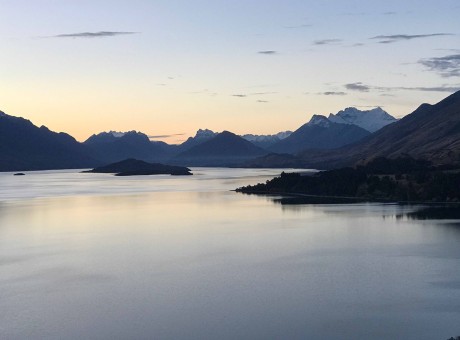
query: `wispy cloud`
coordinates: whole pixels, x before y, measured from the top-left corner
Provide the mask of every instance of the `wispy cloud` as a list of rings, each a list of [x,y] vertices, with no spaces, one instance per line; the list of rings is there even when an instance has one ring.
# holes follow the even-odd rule
[[[377,40],[379,40],[378,43],[383,44],[396,43],[394,42],[405,41],[415,39],[427,38],[441,36],[450,36],[455,34],[449,33],[432,33],[430,34],[425,34],[411,35],[405,34],[387,35],[383,35],[375,36],[368,39]]]
[[[267,95],[276,94],[279,92],[253,92],[251,93],[248,94],[254,96],[263,95]]]
[[[344,85],[347,90],[363,92],[368,92],[371,88],[367,85],[366,85],[361,82],[355,82],[357,83],[352,83],[346,84]]]
[[[318,93],[320,94],[328,96],[343,96],[347,94],[345,92],[335,91],[325,91],[327,92]]]
[[[48,37],[55,38],[97,38],[110,37],[122,35],[126,35],[137,34],[141,32],[133,32],[113,31],[101,31],[97,32],[84,32],[76,33],[64,34],[60,34]]]
[[[274,50],[262,50],[264,51],[260,51],[256,52],[259,54],[268,55],[273,55],[278,54],[278,52]]]
[[[176,134],[159,135],[149,135],[148,138],[150,139],[167,138],[179,136],[182,136],[186,134],[184,133],[174,133]]]
[[[321,40],[317,40],[313,42],[313,45],[325,45],[338,44],[342,42],[342,39],[325,39]]]
[[[293,29],[308,28],[314,26],[310,24],[302,24],[300,25],[284,26],[283,27],[287,29]]]
[[[387,92],[403,90],[411,91],[434,92],[445,92],[452,93],[460,90],[460,85],[445,85],[430,87],[388,87],[367,85],[360,82],[356,82],[358,83],[346,84],[345,83],[344,87],[349,90],[364,92],[369,92],[370,90],[374,90],[382,92]]]
[[[386,15],[395,15],[398,13],[394,11],[388,11],[381,14]]]
[[[452,93],[460,90],[460,86],[439,86],[437,87],[403,87],[397,88],[395,89],[410,90],[414,90],[426,92],[445,92]]]
[[[253,92],[251,93],[247,93],[233,94],[230,96],[244,98],[250,96],[260,96],[276,94],[279,92]]]
[[[450,55],[442,57],[437,57],[425,59],[420,60],[419,63],[433,71],[437,72],[443,77],[460,77],[460,54],[453,54],[455,55]]]
[[[268,103],[268,101],[264,100],[257,100],[258,103]]]
[[[344,12],[346,13],[342,13],[342,15],[347,16],[365,16],[371,14],[367,12]]]
[[[218,95],[218,93],[216,92],[214,92],[208,89],[202,89],[204,90],[194,91],[188,92],[188,94],[197,95],[208,95],[213,97]]]

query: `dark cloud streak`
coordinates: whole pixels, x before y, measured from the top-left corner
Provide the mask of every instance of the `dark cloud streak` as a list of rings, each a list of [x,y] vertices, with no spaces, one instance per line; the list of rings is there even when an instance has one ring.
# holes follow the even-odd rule
[[[313,42],[313,45],[322,46],[320,45],[325,45],[338,44],[342,42],[342,39],[325,39],[321,40],[317,40]]]
[[[377,40],[379,40],[378,43],[383,44],[396,43],[394,42],[405,41],[414,39],[427,38],[441,36],[450,36],[454,34],[448,33],[433,33],[431,34],[427,34],[409,35],[405,34],[387,35],[383,35],[375,36],[368,39]]]
[[[61,34],[50,36],[52,38],[96,38],[111,37],[115,36],[124,35],[138,34],[140,32],[125,32],[119,31],[121,32],[111,31],[101,31],[97,32],[83,32],[79,33]]]
[[[293,29],[308,28],[314,26],[310,24],[303,24],[301,25],[286,26],[282,26],[285,28],[288,29]]]
[[[250,96],[258,96],[269,95],[276,94],[279,92],[252,92],[254,93],[238,94],[233,94],[230,96],[244,98]]]
[[[186,134],[184,133],[175,133],[177,134],[160,135],[149,135],[148,138],[151,139],[164,138],[168,138],[178,136],[182,136]]]
[[[374,90],[384,92],[388,92],[402,90],[414,91],[431,92],[445,92],[452,93],[460,90],[460,86],[452,85],[446,85],[431,87],[386,87],[366,85],[361,82],[356,82],[358,83],[345,84],[344,87],[349,90],[364,92],[369,92],[370,90]]]
[[[370,89],[370,87],[366,85],[361,82],[355,82],[357,83],[352,83],[346,84],[344,85],[347,90],[357,91],[362,92],[368,92]]]
[[[327,92],[320,93],[320,94],[328,96],[343,96],[347,94],[345,92],[333,91],[325,91]]]
[[[439,73],[443,77],[460,77],[460,54],[453,54],[455,55],[450,55],[442,57],[436,57],[425,59],[420,60],[418,63],[428,68],[432,71]]]

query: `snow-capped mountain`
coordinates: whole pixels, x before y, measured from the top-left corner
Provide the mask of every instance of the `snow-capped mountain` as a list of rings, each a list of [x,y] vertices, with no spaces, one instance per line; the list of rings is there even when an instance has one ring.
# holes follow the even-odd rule
[[[287,138],[291,133],[292,135],[292,131],[284,131],[276,134],[270,135],[261,135],[247,134],[240,136],[243,138],[248,141],[249,141],[258,146],[264,148],[266,148],[278,142],[283,139]]]
[[[379,107],[371,110],[360,110],[354,107],[349,107],[344,110],[339,111],[337,114],[330,114],[328,119],[333,122],[343,124],[353,124],[365,129],[370,132],[374,132],[389,124],[397,121],[398,120]]]
[[[303,125],[286,138],[270,146],[268,150],[278,153],[282,153],[295,154],[306,149],[334,149],[357,141],[362,138],[366,137],[370,132],[354,124],[350,124],[336,123],[321,115],[314,115],[309,122]]]
[[[123,132],[112,131],[108,132],[111,133],[114,137],[118,138],[121,137],[122,137],[127,133]]]
[[[313,115],[309,122],[307,124],[311,126],[318,126],[326,128],[330,127],[331,123],[331,119],[330,121],[327,117],[320,115],[315,115],[317,114]]]
[[[283,139],[288,137],[292,132],[290,131],[284,131],[276,134],[270,135],[261,135],[249,134],[241,135],[242,138],[250,142],[259,147],[266,148],[278,142]],[[179,147],[182,152],[194,146],[198,145],[211,139],[220,134],[208,129],[199,129],[196,133],[194,137],[190,137],[182,144]]]

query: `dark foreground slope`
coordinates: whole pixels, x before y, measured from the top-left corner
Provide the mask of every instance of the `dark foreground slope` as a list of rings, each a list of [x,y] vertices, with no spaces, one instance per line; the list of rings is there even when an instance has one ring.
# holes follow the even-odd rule
[[[122,161],[111,164],[104,166],[99,167],[83,172],[90,173],[113,173],[117,176],[149,175],[167,174],[174,175],[192,175],[189,169],[185,167],[175,166],[166,165],[158,163],[148,163],[140,160],[132,159],[127,159]]]
[[[85,168],[99,165],[100,164],[97,160],[90,156],[90,151],[83,145],[77,142],[74,138],[67,134],[54,132],[43,126],[39,128],[26,119],[7,115],[0,111],[0,171],[16,171],[35,170],[58,169]]]

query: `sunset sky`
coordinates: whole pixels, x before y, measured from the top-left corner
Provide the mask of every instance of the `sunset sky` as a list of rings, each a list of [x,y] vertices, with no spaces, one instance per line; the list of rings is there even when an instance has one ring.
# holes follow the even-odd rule
[[[460,88],[460,0],[319,1],[179,0],[0,0],[0,110],[11,115],[25,117],[37,125],[45,125],[55,131],[64,131],[82,141],[94,133],[112,130],[120,131],[137,130],[170,143],[179,143],[200,128],[239,133],[270,134],[285,130],[293,130],[308,121],[313,114],[328,114],[350,106],[365,108],[379,106],[398,118],[408,114],[423,102],[435,103]]]

